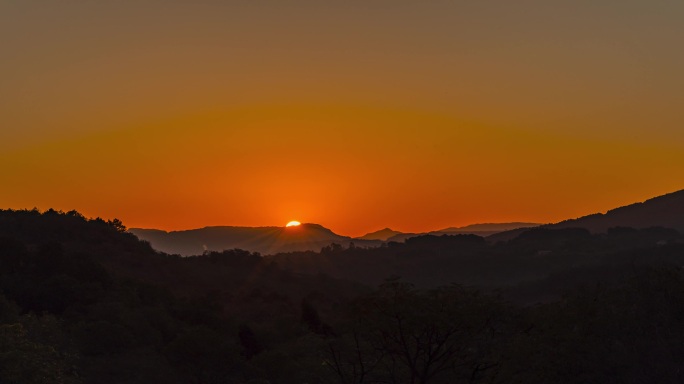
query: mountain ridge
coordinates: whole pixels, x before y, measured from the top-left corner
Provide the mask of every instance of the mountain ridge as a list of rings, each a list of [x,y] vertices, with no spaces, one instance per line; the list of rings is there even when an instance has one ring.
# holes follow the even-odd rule
[[[379,246],[382,242],[374,240],[355,239],[351,237],[339,235],[319,224],[309,223],[304,223],[295,227],[278,227],[274,226],[254,227],[224,226],[212,226],[195,229],[176,231],[166,231],[153,229],[133,228],[128,230],[142,240],[148,241],[154,249],[171,254],[179,254],[183,256],[197,255],[209,251],[219,251],[238,248],[265,254],[296,251],[319,250],[334,243],[342,245],[353,243],[363,246]]]
[[[154,249],[167,253],[188,256],[201,254],[205,252],[239,248],[263,254],[271,254],[296,251],[317,251],[334,243],[345,246],[353,242],[355,246],[374,247],[388,241],[401,242],[413,237],[425,235],[446,235],[473,234],[483,236],[498,232],[495,228],[508,228],[527,223],[517,223],[493,223],[473,224],[459,228],[453,227],[442,230],[420,233],[405,233],[386,228],[355,238],[337,234],[322,225],[313,223],[305,223],[295,227],[262,226],[256,227],[230,226],[210,226],[194,229],[169,231],[143,228],[130,228],[129,232],[150,243]],[[467,229],[480,229],[480,231]]]
[[[368,233],[362,236],[356,238],[356,239],[367,240],[379,240],[386,241],[393,236],[397,235],[402,234],[402,232],[393,230],[388,227],[383,229]]]
[[[352,244],[363,247],[375,247],[387,242],[402,242],[413,237],[427,235],[439,236],[448,235],[476,235],[484,237],[493,242],[510,240],[533,228],[561,229],[566,228],[584,228],[593,233],[600,233],[614,227],[632,227],[638,229],[653,227],[661,227],[672,228],[684,234],[684,189],[610,210],[550,224],[540,224],[522,222],[473,224],[461,227],[449,227],[441,230],[424,233],[405,233],[386,228],[355,238],[336,234],[331,230],[319,224],[306,223],[296,227],[286,227],[266,226],[260,227],[214,226],[178,231],[167,231],[152,229],[133,228],[128,230],[139,238],[148,241],[154,249],[167,253],[187,256],[201,254],[208,251],[219,251],[238,248],[265,254],[299,251],[317,251],[334,243],[344,246]],[[505,230],[512,227],[518,228]]]
[[[674,229],[684,234],[684,189],[647,199],[646,200],[611,209],[603,213],[596,213],[539,226],[538,228],[556,229],[571,228],[584,228],[593,233],[605,233],[608,229],[618,227],[631,227],[637,229],[642,229],[652,227],[662,227]],[[527,229],[516,229],[491,235],[486,238],[491,241],[506,241],[516,237]]]

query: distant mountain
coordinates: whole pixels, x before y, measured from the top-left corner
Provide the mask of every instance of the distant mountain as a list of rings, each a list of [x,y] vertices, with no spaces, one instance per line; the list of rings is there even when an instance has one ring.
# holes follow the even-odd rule
[[[390,238],[397,235],[401,235],[403,232],[396,231],[389,228],[384,228],[384,229],[369,233],[363,236],[356,238],[363,240],[377,240],[386,241]]]
[[[540,226],[541,224],[537,223],[515,222],[509,223],[491,223],[473,224],[462,227],[452,227],[432,232],[429,234],[440,235],[445,234],[449,235],[458,234],[473,234],[482,236],[486,236],[501,232],[522,228],[528,228]]]
[[[407,239],[426,234],[426,233],[403,233],[386,228],[357,238],[338,235],[328,229],[316,224],[303,224],[298,227],[211,227],[191,230],[170,232],[148,229],[133,229],[129,231],[143,240],[149,241],[154,249],[168,253],[186,255],[196,255],[208,251],[218,251],[238,248],[264,254],[310,250],[317,251],[326,246],[335,243],[345,246],[352,242],[357,246],[370,247],[378,246],[385,242],[403,242]],[[516,237],[530,228],[537,227],[552,229],[573,228],[584,228],[594,233],[604,232],[613,227],[629,227],[640,229],[651,227],[661,227],[672,228],[684,234],[684,190],[608,211],[604,214],[599,213],[553,224],[541,225],[523,222],[474,224],[462,227],[452,227],[427,233],[433,235],[455,235],[472,234],[486,237],[491,241],[506,241]]]
[[[400,233],[390,237],[385,241],[392,242],[403,242],[406,240],[414,237],[426,235],[428,233]]]
[[[399,233],[386,239],[387,241],[402,242],[407,239],[428,234],[437,236],[446,235],[464,235],[471,234],[486,237],[498,233],[512,230],[520,228],[528,228],[540,226],[540,224],[536,223],[512,222],[510,223],[489,223],[473,224],[462,227],[451,227],[440,230],[423,233]]]
[[[659,227],[672,228],[684,234],[684,190],[649,199],[643,202],[633,204],[610,210],[605,213],[598,213],[553,224],[547,224],[540,227],[554,229],[569,228],[584,228],[593,233],[605,233],[609,228],[620,227],[630,227],[638,229],[653,227]],[[491,241],[505,241],[516,237],[526,230],[524,229],[518,229],[510,231],[503,232],[487,237]]]
[[[129,232],[150,243],[154,249],[171,254],[179,254],[185,256],[202,254],[206,251],[218,251],[237,248],[264,254],[273,254],[282,252],[303,251],[318,251],[322,248],[334,243],[346,246],[353,242],[356,246],[371,247],[379,246],[386,241],[402,242],[409,238],[427,234],[425,233],[404,233],[387,228],[367,234],[357,238],[339,235],[320,225],[308,223],[295,227],[254,227],[222,226],[208,227],[197,229],[170,232],[154,229],[130,228]],[[428,233],[436,235],[475,234],[484,236],[503,230],[533,224],[525,223],[500,223],[498,224],[476,224],[458,228],[449,228]]]
[[[133,228],[128,230],[142,240],[148,241],[156,250],[172,254],[179,254],[185,256],[202,254],[206,251],[219,251],[237,248],[264,254],[272,254],[281,252],[302,251],[312,250],[317,251],[333,243],[337,243],[346,247],[353,241],[355,245],[368,246],[378,246],[382,242],[373,240],[355,239],[350,237],[338,235],[321,225],[308,223],[295,227],[243,227],[227,226],[207,227],[199,229],[167,232],[162,230]]]

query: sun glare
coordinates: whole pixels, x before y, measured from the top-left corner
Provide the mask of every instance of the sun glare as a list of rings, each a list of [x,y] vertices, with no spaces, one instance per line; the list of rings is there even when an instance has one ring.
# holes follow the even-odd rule
[[[297,221],[291,221],[285,225],[287,226],[285,227],[293,227],[301,225],[301,223]]]

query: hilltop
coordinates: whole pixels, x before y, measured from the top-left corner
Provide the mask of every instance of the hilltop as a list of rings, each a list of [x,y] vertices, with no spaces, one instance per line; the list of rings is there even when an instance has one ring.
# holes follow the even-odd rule
[[[317,250],[334,243],[347,246],[351,243],[362,246],[378,246],[382,242],[375,240],[356,239],[336,234],[329,229],[317,224],[305,223],[298,226],[290,227],[253,227],[223,226],[207,227],[199,229],[166,232],[161,230],[133,228],[128,230],[142,240],[149,241],[153,248],[166,253],[186,256],[193,255],[199,255],[208,251],[219,251],[237,248],[265,254],[272,254],[282,252]]]
[[[610,228],[621,227],[627,227],[639,229],[654,227],[672,228],[684,234],[684,190],[674,192],[610,210],[604,213],[596,213],[574,219],[565,220],[557,223],[540,226],[542,228],[554,229],[569,228],[584,228],[593,233],[606,233]],[[491,241],[501,241],[513,239],[525,231],[525,229],[517,229],[492,235],[487,238]]]

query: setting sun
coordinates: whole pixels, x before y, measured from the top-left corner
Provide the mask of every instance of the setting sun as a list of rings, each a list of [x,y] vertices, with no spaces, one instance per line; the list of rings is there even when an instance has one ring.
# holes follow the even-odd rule
[[[109,384],[139,377],[165,383],[457,383],[466,380],[482,383],[608,382],[684,383],[684,48],[684,0],[513,1],[509,0],[240,1],[194,0],[82,1],[0,1],[0,382]]]

